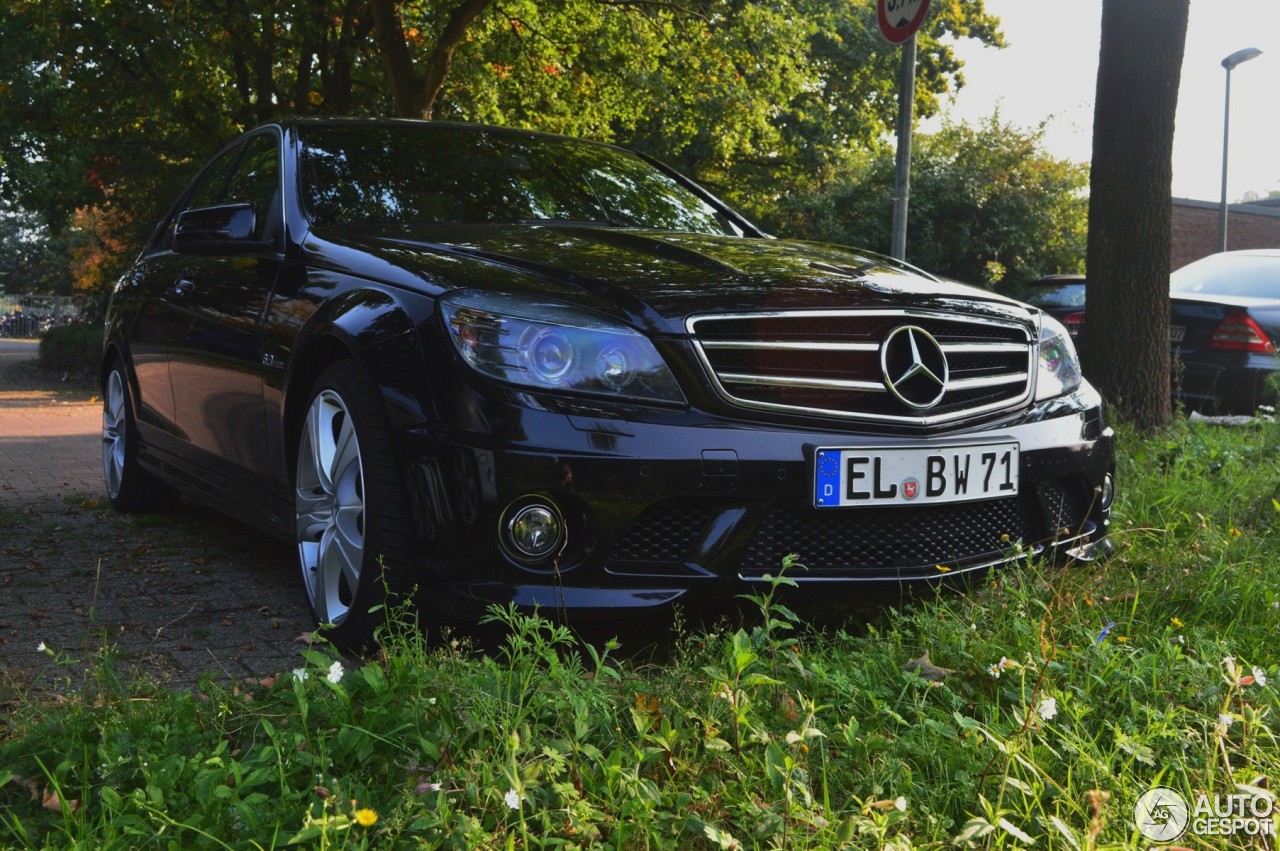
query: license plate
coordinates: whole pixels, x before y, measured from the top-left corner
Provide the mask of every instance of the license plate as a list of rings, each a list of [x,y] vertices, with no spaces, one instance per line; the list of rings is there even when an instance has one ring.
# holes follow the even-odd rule
[[[815,506],[819,508],[853,506],[917,505],[977,501],[1017,495],[1019,483],[1019,444],[1014,441],[977,445],[945,447],[876,449],[822,448],[817,450],[815,462]]]
[[[1186,327],[1179,325],[1171,325],[1169,337],[1171,343],[1179,343],[1183,342],[1185,335]]]

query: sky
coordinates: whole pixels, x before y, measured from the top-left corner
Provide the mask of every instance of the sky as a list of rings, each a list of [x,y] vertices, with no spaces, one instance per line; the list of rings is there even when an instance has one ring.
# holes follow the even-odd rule
[[[1225,74],[1220,60],[1241,48],[1256,47],[1264,53],[1232,70],[1228,198],[1234,202],[1248,192],[1280,191],[1280,111],[1276,107],[1276,94],[1280,89],[1280,0],[1192,0],[1175,125],[1173,164],[1173,196],[1217,202],[1221,193]],[[1000,18],[1008,47],[1003,49],[987,48],[968,38],[956,44],[956,52],[964,62],[965,86],[942,108],[954,120],[975,122],[999,110],[1003,120],[1030,129],[1047,120],[1045,145],[1051,155],[1087,163],[1091,157],[1091,131],[1100,35],[1101,0],[986,0],[986,10]],[[923,133],[938,128],[937,118],[917,124]]]

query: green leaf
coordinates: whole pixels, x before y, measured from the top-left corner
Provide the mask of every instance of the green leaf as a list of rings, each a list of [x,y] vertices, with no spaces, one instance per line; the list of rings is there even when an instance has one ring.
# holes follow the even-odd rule
[[[1019,841],[1028,845],[1034,844],[1035,840],[1019,828],[1014,825],[1002,816],[997,823],[1002,829]]]
[[[1080,843],[1074,832],[1070,827],[1057,816],[1051,815],[1048,819],[1051,825],[1057,829],[1059,833],[1063,836],[1071,847],[1077,851],[1080,851],[1081,847]]]

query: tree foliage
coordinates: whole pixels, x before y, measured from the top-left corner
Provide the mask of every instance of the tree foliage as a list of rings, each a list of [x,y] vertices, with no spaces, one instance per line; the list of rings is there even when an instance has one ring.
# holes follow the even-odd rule
[[[918,134],[913,145],[912,194],[908,220],[907,261],[931,271],[978,285],[1029,281],[1046,274],[1083,272],[1087,229],[1088,166],[1050,157],[1043,147],[1043,129],[1021,130],[994,115],[975,126],[949,123],[934,135]],[[895,163],[892,150],[880,149],[864,156],[848,173],[813,192],[790,199],[770,222],[782,233],[862,246],[887,253],[890,247]]]
[[[0,192],[62,228],[76,209],[113,207],[116,221],[135,223],[129,244],[136,245],[201,161],[245,127],[285,114],[407,115],[514,125],[631,144],[672,163],[757,215],[788,194],[823,184],[844,167],[859,147],[875,143],[893,124],[898,51],[878,35],[872,0],[418,0],[12,0],[0,9],[5,48],[0,57],[0,134]],[[998,25],[978,0],[936,0],[920,35],[917,110],[923,116],[936,110],[938,96],[963,84],[949,36],[1001,43]]]
[[[14,294],[37,293],[70,294],[71,288],[71,271],[67,262],[68,253],[75,249],[80,241],[79,234],[74,232],[65,236],[53,236],[38,218],[27,211],[0,204],[0,293]]]

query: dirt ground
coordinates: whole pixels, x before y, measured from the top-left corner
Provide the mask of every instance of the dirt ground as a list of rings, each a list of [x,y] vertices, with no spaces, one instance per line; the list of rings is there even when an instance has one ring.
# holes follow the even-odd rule
[[[83,428],[54,436],[53,431],[69,418],[100,423],[95,387],[88,381],[65,381],[36,369],[32,362],[0,361],[0,455],[18,443],[16,433],[47,435],[22,441],[26,455],[13,455],[0,504],[0,702],[31,688],[52,692],[75,689],[105,671],[149,677],[172,687],[192,687],[207,673],[221,680],[252,681],[298,667],[300,640],[311,624],[291,546],[184,501],[165,515],[124,516],[114,513],[94,481],[101,471],[78,469],[98,456],[99,437]],[[78,458],[73,474],[67,475],[68,457]]]

